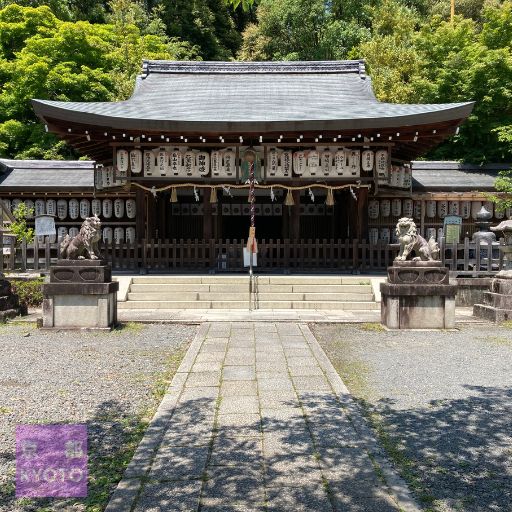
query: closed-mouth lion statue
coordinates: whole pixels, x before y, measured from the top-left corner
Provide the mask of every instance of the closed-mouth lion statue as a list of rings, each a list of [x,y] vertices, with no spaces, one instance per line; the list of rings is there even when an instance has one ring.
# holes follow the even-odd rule
[[[406,261],[414,250],[416,257],[412,258],[413,261],[434,261],[439,260],[440,250],[436,241],[431,237],[428,242],[421,236],[417,233],[417,229],[413,219],[404,217],[398,220],[396,228],[396,232],[400,245],[400,253],[394,260],[401,261]]]
[[[101,222],[98,216],[93,216],[85,219],[81,227],[79,234],[72,238],[68,235],[65,236],[60,245],[60,258],[73,260],[80,259],[89,259],[94,260],[99,259],[98,241],[101,239]]]

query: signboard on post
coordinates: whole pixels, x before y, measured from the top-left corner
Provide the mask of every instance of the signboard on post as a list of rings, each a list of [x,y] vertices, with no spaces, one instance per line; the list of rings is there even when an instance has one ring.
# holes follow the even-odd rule
[[[457,243],[460,241],[460,236],[462,228],[462,216],[450,215],[452,216],[446,216],[444,220],[444,232],[445,240],[446,244]]]
[[[35,221],[35,236],[47,236],[56,235],[55,220],[53,216],[47,215],[39,215],[41,216],[36,216]]]

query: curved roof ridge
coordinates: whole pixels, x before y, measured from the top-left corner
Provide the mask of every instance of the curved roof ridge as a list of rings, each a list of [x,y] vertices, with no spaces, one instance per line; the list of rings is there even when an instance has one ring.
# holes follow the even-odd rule
[[[351,73],[358,74],[362,80],[366,78],[365,61],[361,60],[317,61],[181,61],[159,60],[144,60],[142,64],[142,76],[145,77],[152,73],[163,73],[167,74],[180,73],[215,74],[248,74],[261,73],[265,74],[274,73],[294,74],[315,73]]]

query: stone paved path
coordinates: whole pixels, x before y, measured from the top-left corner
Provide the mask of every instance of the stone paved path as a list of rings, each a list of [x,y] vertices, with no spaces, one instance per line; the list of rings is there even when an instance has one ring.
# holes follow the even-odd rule
[[[374,439],[362,420],[346,389],[306,325],[294,323],[219,322],[202,324],[155,417],[107,508],[108,512],[133,510],[137,512],[176,511],[224,512],[247,511],[387,512],[399,510],[418,511],[404,484],[387,463]]]

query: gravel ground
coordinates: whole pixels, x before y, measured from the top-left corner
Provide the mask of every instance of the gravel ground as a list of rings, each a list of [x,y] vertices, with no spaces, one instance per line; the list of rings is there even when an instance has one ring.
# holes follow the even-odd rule
[[[318,325],[312,326],[313,332],[351,391],[360,401],[392,460],[408,481],[426,510],[448,512],[512,511],[512,328],[489,325],[467,325],[457,332],[381,332],[376,325]]]
[[[0,325],[0,512],[43,510],[99,510],[115,483],[111,478],[121,478],[122,464],[128,462],[145,425],[144,421],[153,413],[159,401],[159,393],[178,366],[189,342],[195,333],[196,327],[181,325],[152,325],[128,324],[122,329],[107,333],[58,333],[39,331],[30,325]],[[15,500],[13,478],[15,473],[14,444],[15,425],[26,423],[88,423],[90,480],[88,501],[84,502],[57,500]]]

